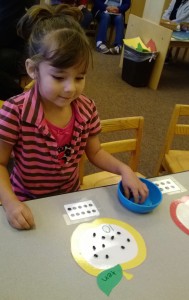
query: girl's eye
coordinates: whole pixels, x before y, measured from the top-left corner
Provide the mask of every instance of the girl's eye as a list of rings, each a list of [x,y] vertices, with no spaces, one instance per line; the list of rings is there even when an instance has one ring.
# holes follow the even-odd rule
[[[84,76],[80,77],[76,77],[76,80],[80,81],[78,80],[83,80],[84,78]]]
[[[63,77],[52,75],[52,77],[56,80],[60,80],[58,81],[65,79]]]

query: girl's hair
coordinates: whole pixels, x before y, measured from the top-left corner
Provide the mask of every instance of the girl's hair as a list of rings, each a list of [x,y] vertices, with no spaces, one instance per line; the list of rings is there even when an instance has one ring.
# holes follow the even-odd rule
[[[45,5],[36,5],[27,10],[26,14],[22,17],[18,23],[17,28],[18,35],[28,42],[28,47],[29,57],[36,63],[36,67],[43,61],[48,61],[50,65],[56,68],[68,68],[77,65],[82,65],[85,71],[89,64],[90,59],[92,56],[91,48],[88,40],[84,32],[79,23],[82,17],[82,14],[78,8],[72,7],[63,4],[55,6]]]

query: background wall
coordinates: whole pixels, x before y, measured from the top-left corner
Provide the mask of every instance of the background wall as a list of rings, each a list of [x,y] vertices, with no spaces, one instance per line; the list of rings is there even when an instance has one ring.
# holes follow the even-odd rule
[[[159,24],[162,17],[162,13],[164,8],[164,0],[162,0],[156,1],[154,4],[154,0],[146,0],[144,9],[143,14],[143,18],[152,21],[154,23]]]
[[[146,0],[132,0],[131,2],[131,6],[129,10],[127,11],[126,16],[126,23],[127,23],[130,12],[131,13],[140,17],[142,17],[145,4]]]
[[[163,11],[168,8],[169,4],[171,1],[172,0],[165,0],[164,7]]]

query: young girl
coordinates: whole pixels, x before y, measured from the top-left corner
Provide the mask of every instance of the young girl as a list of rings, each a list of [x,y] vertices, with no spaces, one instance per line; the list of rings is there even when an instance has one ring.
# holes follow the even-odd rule
[[[105,170],[121,175],[126,196],[131,190],[137,202],[140,195],[142,202],[146,198],[148,191],[146,186],[140,181],[129,167],[101,149],[98,134],[101,129],[98,114],[94,102],[81,94],[85,84],[85,78],[91,55],[91,48],[83,31],[79,25],[72,17],[59,15],[61,9],[36,6],[28,11],[19,24],[19,33],[24,37],[29,35],[29,25],[34,24],[29,40],[29,57],[26,61],[26,68],[30,77],[36,81],[32,89],[20,95],[14,97],[6,101],[0,113],[0,198],[10,224],[17,229],[31,229],[34,225],[34,219],[31,211],[23,201],[59,193],[76,192],[80,186],[78,171],[80,160],[84,150],[92,163]],[[14,166],[10,180],[7,169],[7,165],[12,152],[14,156]]]

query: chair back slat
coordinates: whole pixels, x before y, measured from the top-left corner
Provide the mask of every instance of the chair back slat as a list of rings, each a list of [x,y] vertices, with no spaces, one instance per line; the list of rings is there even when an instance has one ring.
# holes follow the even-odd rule
[[[175,134],[178,135],[189,135],[189,125],[183,124],[177,124],[175,128]]]
[[[112,154],[116,153],[120,153],[128,151],[135,151],[136,149],[137,144],[137,140],[135,139],[130,139],[128,140],[124,140],[111,142],[103,143],[101,145],[104,150]]]
[[[142,135],[143,134],[144,118],[141,116],[137,116],[135,117],[129,117],[110,119],[105,120],[101,120],[102,133],[103,135],[107,133],[118,132],[118,131],[122,132],[123,139],[106,142],[101,143],[102,148],[108,152],[112,154],[119,153],[130,153],[128,164],[136,173],[138,165],[141,147]],[[85,174],[85,163],[87,159],[86,153],[81,157],[80,166],[80,179],[81,185]],[[126,137],[126,132],[130,132],[134,133],[134,137]]]

